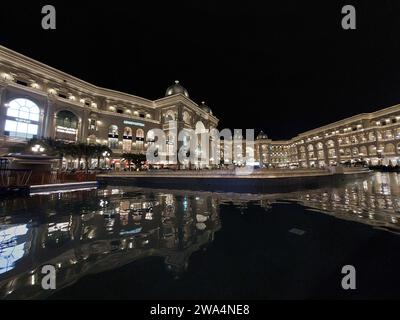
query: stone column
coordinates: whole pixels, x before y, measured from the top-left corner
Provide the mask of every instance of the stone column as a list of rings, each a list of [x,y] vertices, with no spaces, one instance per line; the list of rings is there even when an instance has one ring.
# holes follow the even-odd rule
[[[324,156],[325,166],[329,166],[329,156],[328,149],[326,143],[326,141],[323,142],[323,146]]]
[[[42,111],[43,115],[42,119],[40,126],[41,124],[40,136],[45,138],[49,136],[48,135],[49,127],[48,129],[49,123],[49,113],[50,115],[49,106],[50,102],[48,98],[47,99]]]
[[[5,121],[7,109],[4,105],[5,101],[6,87],[0,87],[0,136],[3,136],[4,134]]]
[[[179,132],[184,129],[183,114],[183,107],[180,103],[177,107],[176,114],[176,126],[175,131],[176,129],[176,135],[174,143],[174,147],[175,155],[171,156],[168,153],[167,158],[168,163],[177,163],[178,169],[182,168],[178,158],[178,153],[180,149],[183,145],[183,141],[178,141]],[[174,132],[168,132],[168,134],[172,134]]]
[[[341,158],[339,150],[339,143],[337,138],[333,140],[335,144],[334,146],[335,150],[336,160],[337,164],[339,164],[341,160]]]
[[[44,115],[42,125],[41,135],[44,137],[55,138],[55,103],[53,99],[49,97],[47,97],[46,105],[44,109]]]
[[[79,139],[80,142],[85,143],[87,142],[88,128],[89,110],[84,110],[78,129],[80,138]],[[122,129],[123,131],[123,128]]]
[[[306,162],[307,168],[311,168],[309,154],[308,146],[309,145],[305,144],[306,156]]]

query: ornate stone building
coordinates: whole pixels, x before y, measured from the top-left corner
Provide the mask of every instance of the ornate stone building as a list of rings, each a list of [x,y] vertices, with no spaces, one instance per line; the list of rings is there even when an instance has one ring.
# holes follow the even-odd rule
[[[331,165],[335,165],[360,161],[365,161],[370,164],[375,165],[379,164],[392,165],[400,164],[400,104],[374,112],[361,114],[312,130],[302,133],[287,141],[272,141],[262,131],[258,136],[256,142],[256,158],[262,167],[284,168],[293,167],[309,168],[316,167],[322,168]]]
[[[217,128],[218,120],[204,103],[198,104],[191,100],[187,90],[177,81],[167,89],[164,97],[154,101],[136,96],[99,87],[76,78],[4,47],[0,46],[0,153],[6,153],[10,145],[25,143],[32,138],[48,137],[69,142],[82,142],[108,145],[113,152],[107,164],[119,169],[121,154],[126,153],[144,153],[146,149],[154,140],[147,134],[149,130],[156,128],[164,130],[169,138],[168,121],[176,121],[178,132],[184,128],[197,129]],[[166,140],[170,149],[177,141],[171,137]]]

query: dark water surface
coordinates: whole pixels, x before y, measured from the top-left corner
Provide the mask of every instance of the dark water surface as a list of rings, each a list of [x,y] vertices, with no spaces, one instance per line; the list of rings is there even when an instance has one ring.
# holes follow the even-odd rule
[[[369,298],[400,298],[400,292],[400,220],[400,174],[377,174],[336,188],[327,188],[283,194],[236,194],[142,189],[131,187],[111,187],[104,189],[35,195],[28,198],[0,199],[0,299],[48,298],[53,299],[245,299]],[[357,290],[347,292],[341,288],[341,270],[344,265],[353,265],[357,272]],[[56,291],[46,291],[41,288],[42,265],[57,266]]]

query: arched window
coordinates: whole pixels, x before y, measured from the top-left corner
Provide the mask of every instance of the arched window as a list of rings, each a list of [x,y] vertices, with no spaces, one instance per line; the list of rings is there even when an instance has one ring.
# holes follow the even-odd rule
[[[384,153],[387,154],[395,154],[395,146],[391,143],[385,145]]]
[[[332,140],[328,140],[326,144],[328,148],[334,148],[335,146],[335,142]]]
[[[318,151],[317,150],[317,155],[318,159],[324,159],[325,156],[323,148],[323,143],[319,142],[320,143],[317,143],[316,147]]]
[[[136,140],[140,140],[143,141],[144,139],[144,133],[143,129],[137,129],[136,134]]]
[[[360,149],[360,155],[363,156],[367,156],[368,154],[367,155],[367,150],[366,146],[361,146]]]
[[[128,127],[126,127],[124,128],[123,137],[123,152],[129,153],[130,151],[131,153],[132,145],[132,129]]]
[[[13,100],[8,103],[8,107],[6,115],[5,128],[4,126],[5,135],[18,138],[26,139],[30,139],[36,136],[38,132],[39,121],[40,115],[40,109],[35,103],[27,99],[19,98]]]
[[[171,110],[169,110],[165,115],[165,122],[172,121],[176,120],[175,119],[175,113]]]
[[[62,127],[66,128],[77,129],[78,125],[78,119],[72,112],[65,110],[59,111],[56,117],[56,125]]]
[[[368,148],[369,153],[370,157],[372,155],[376,155],[377,153],[377,151],[376,146],[372,145]]]
[[[114,125],[111,125],[109,128],[109,137],[114,137],[118,138],[119,134],[118,133],[118,126]]]
[[[391,130],[386,130],[384,133],[384,138],[388,140],[393,139],[393,134]]]
[[[109,148],[114,149],[118,149],[118,139],[119,135],[118,130],[118,126],[114,125],[109,126],[108,141]]]
[[[137,129],[136,132],[136,147],[139,151],[143,150],[144,146],[144,133],[143,129]]]
[[[368,137],[369,141],[373,142],[376,141],[376,137],[374,133],[375,132],[369,132]]]
[[[78,118],[71,112],[67,110],[62,110],[57,113],[56,118],[56,139],[68,141],[76,141],[78,124]]]

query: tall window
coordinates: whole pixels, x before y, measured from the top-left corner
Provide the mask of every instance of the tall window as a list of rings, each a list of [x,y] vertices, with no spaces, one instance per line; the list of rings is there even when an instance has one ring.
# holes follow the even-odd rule
[[[118,131],[118,127],[114,125],[112,125],[109,127],[108,140],[109,148],[114,149],[118,149],[118,138],[119,136]]]
[[[8,103],[8,107],[6,115],[6,120],[4,129],[7,136],[14,137],[24,139],[30,139],[36,136],[38,132],[39,120],[40,114],[40,110],[38,106],[32,101],[27,99],[20,98],[13,100]]]
[[[136,147],[139,151],[143,150],[144,146],[144,133],[143,129],[137,129],[136,134]]]
[[[68,141],[76,141],[78,130],[78,118],[71,112],[67,110],[63,110],[59,112],[58,113],[56,117],[56,139],[58,139]]]
[[[128,127],[126,127],[124,128],[123,137],[123,152],[129,153],[130,151],[131,153],[132,145],[132,129]]]

